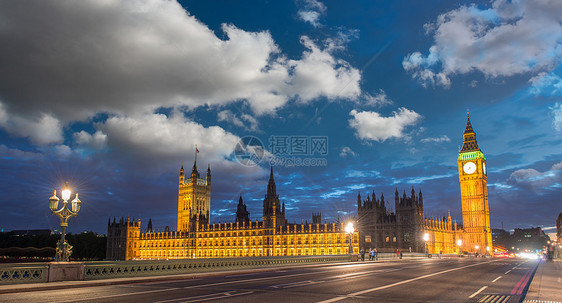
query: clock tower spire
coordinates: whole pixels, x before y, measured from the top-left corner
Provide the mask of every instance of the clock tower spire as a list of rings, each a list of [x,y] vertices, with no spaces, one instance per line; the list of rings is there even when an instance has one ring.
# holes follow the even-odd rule
[[[463,226],[466,245],[463,245],[467,251],[482,254],[487,254],[491,253],[492,245],[487,188],[487,179],[486,160],[476,141],[476,134],[472,127],[468,113],[467,114],[467,121],[463,137],[463,145],[459,152],[458,163],[459,178],[461,190],[461,195]]]

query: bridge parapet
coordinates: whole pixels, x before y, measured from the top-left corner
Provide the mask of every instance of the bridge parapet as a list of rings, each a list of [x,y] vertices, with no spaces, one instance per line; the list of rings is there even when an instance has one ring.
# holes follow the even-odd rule
[[[297,265],[338,262],[350,262],[350,255],[325,255],[323,256],[281,257],[234,258],[189,259],[171,260],[148,260],[88,262],[85,263],[85,280],[91,280],[115,278],[183,274],[226,270],[228,270]]]
[[[10,284],[33,283],[47,282],[48,274],[48,263],[42,263],[8,264],[0,264],[0,285]]]

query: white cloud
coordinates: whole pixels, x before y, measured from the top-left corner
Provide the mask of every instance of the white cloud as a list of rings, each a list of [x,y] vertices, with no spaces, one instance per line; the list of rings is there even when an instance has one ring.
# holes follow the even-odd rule
[[[451,142],[451,139],[446,135],[444,135],[440,137],[432,137],[424,138],[420,140],[423,143],[436,143],[447,142]]]
[[[361,77],[360,71],[348,64],[348,62],[334,58],[328,51],[320,49],[310,38],[303,36],[300,42],[309,50],[304,52],[302,60],[289,60],[289,65],[293,68],[293,73],[289,83],[292,93],[298,95],[299,101],[308,101],[319,97],[324,96],[331,100],[338,98],[342,98],[357,99],[361,94],[361,90],[359,85]]]
[[[553,117],[553,127],[558,131],[562,131],[562,103],[560,103],[556,102],[554,106],[550,107],[549,108]]]
[[[535,76],[528,81],[532,84],[530,91],[534,94],[539,95],[537,94],[552,95],[558,95],[562,94],[562,78],[555,73],[554,72],[550,73],[542,72]]]
[[[9,114],[6,110],[4,104],[0,101],[0,127],[4,128],[8,133],[19,136],[28,138],[33,142],[40,145],[44,145],[54,143],[59,143],[63,141],[63,136],[62,127],[60,121],[50,114],[44,113],[38,113],[37,115],[29,117],[12,114]]]
[[[450,84],[450,76],[478,71],[489,77],[510,76],[531,72],[536,73],[546,70],[551,70],[559,64],[562,53],[562,1],[532,0],[512,1],[498,0],[493,2],[491,9],[480,8],[475,5],[461,7],[438,16],[436,23],[425,25],[429,35],[433,34],[434,43],[426,56],[417,51],[406,56],[403,61],[403,68],[426,87],[436,84],[447,88]]]
[[[233,124],[246,130],[251,131],[257,131],[258,127],[258,122],[255,118],[250,115],[243,113],[236,114],[236,115],[232,112],[228,110],[224,110],[217,113],[217,120],[220,122],[225,121]]]
[[[320,13],[315,11],[298,11],[298,15],[301,20],[305,22],[308,22],[315,27],[317,27],[321,24],[318,22],[320,17]]]
[[[53,147],[54,151],[54,153],[60,157],[68,157],[72,155],[73,151],[69,146],[62,144],[61,144]]]
[[[303,0],[301,2],[304,7],[297,12],[298,16],[302,21],[307,22],[316,27],[322,26],[319,21],[320,17],[326,13],[327,9],[325,5],[319,1],[315,0]]]
[[[77,145],[90,147],[99,150],[105,148],[107,140],[107,135],[102,132],[98,130],[92,135],[83,130],[82,131],[74,133],[73,136],[74,141]]]
[[[10,148],[3,144],[0,144],[0,157],[6,158],[7,159],[11,158],[15,158],[19,161],[24,161],[31,160],[33,161],[38,160],[42,160],[44,159],[44,155],[40,153],[25,151],[17,149],[14,149]]]
[[[392,100],[389,99],[387,95],[383,89],[379,89],[379,91],[373,95],[365,94],[365,104],[375,106],[379,106],[393,104]]]
[[[223,24],[220,38],[204,24],[188,13],[175,1],[146,0],[141,2],[120,0],[110,1],[87,0],[78,2],[44,1],[25,6],[18,2],[1,2],[0,7],[0,18],[5,26],[0,34],[3,46],[0,50],[0,89],[10,114],[20,115],[24,113],[37,116],[44,113],[49,117],[66,122],[86,119],[100,112],[122,115],[137,115],[150,112],[157,108],[192,108],[204,105],[222,105],[245,99],[256,114],[272,113],[292,98],[298,97],[301,102],[307,102],[322,96],[332,98],[355,98],[360,95],[360,73],[347,62],[333,57],[333,47],[320,47],[305,36],[301,40],[307,50],[298,58],[290,60],[282,53],[269,32],[248,32],[229,24]],[[325,11],[323,4],[311,1],[318,11]]]
[[[415,125],[421,118],[421,115],[411,110],[402,107],[398,109],[398,111],[393,112],[391,116],[385,118],[376,112],[366,111],[359,112],[354,110],[349,113],[354,117],[348,121],[350,125],[356,132],[355,134],[358,138],[366,141],[371,140],[381,142],[391,138],[400,138],[404,136],[404,129],[409,126]]]
[[[146,114],[134,117],[122,116],[111,117],[97,127],[107,136],[107,144],[113,149],[117,149],[127,156],[139,159],[153,159],[170,160],[170,163],[177,163],[188,157],[192,157],[196,144],[200,151],[200,155],[205,158],[207,162],[225,163],[225,159],[229,157],[240,138],[217,126],[205,127],[184,117],[181,113],[174,113],[169,117],[162,114]]]
[[[380,172],[372,170],[364,171],[354,170],[350,170],[346,172],[346,178],[372,178],[380,176]]]
[[[543,172],[531,168],[527,169],[519,169],[511,174],[506,183],[510,185],[520,187],[524,189],[530,189],[536,192],[541,192],[550,189],[555,189],[561,186],[562,182],[562,162],[553,165],[550,170]]]
[[[341,196],[349,192],[346,190],[336,189],[331,192],[323,194],[321,196],[323,199],[336,198]]]
[[[343,158],[346,158],[350,156],[352,157],[356,157],[357,155],[357,153],[353,151],[350,147],[346,146],[343,146],[339,155]]]

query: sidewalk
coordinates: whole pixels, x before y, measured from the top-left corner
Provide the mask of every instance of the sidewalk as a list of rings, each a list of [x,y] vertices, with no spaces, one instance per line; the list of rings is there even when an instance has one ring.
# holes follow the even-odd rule
[[[562,260],[558,260],[548,261],[544,261],[540,263],[523,302],[534,303],[540,303],[544,302],[555,303],[562,303]]]

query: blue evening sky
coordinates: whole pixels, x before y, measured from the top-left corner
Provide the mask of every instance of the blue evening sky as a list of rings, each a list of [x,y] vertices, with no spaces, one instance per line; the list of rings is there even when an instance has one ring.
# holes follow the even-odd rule
[[[212,171],[212,222],[231,222],[240,194],[248,206],[252,220],[261,220],[261,207],[271,163],[274,167],[278,193],[285,203],[289,222],[311,220],[311,212],[321,212],[324,221],[355,216],[357,193],[383,195],[393,203],[394,190],[423,192],[426,217],[443,217],[450,211],[453,218],[462,221],[457,161],[468,108],[479,145],[487,158],[490,214],[492,228],[552,227],[561,208],[562,184],[562,1],[324,1],[308,0],[286,1],[66,1],[0,1],[0,188],[2,193],[0,229],[58,229],[58,221],[48,210],[48,198],[67,181],[83,202],[81,213],[70,221],[70,232],[90,230],[105,234],[108,217],[141,218],[144,229],[150,217],[157,231],[176,224],[178,173],[182,162],[189,173],[193,164],[196,144],[199,151],[197,163],[202,175],[209,164]],[[246,136],[254,139],[242,155],[235,147]],[[328,144],[325,150],[310,150],[315,139]],[[260,156],[241,163],[240,156]],[[259,150],[255,143],[262,142],[265,150]],[[283,150],[280,141],[290,144]]]

